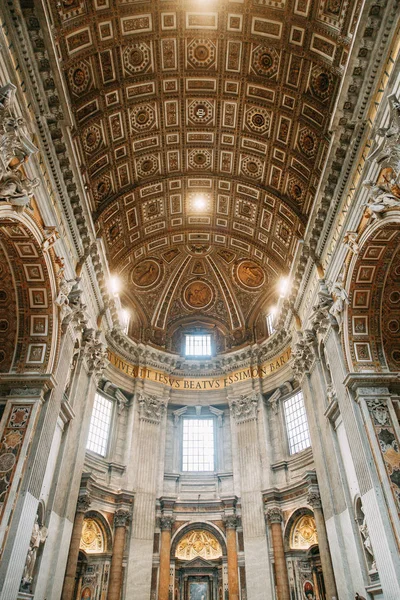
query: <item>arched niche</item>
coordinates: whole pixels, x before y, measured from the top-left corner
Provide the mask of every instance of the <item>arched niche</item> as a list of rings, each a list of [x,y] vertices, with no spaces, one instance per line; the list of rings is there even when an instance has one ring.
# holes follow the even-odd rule
[[[349,268],[346,287],[348,292],[349,302],[347,310],[347,318],[344,323],[344,340],[349,370],[353,372],[371,371],[376,372],[391,370],[397,372],[400,368],[400,216],[393,212],[381,219],[377,219],[361,236],[359,244],[359,252],[352,257]]]
[[[285,527],[284,540],[285,551],[302,551],[306,552],[317,543],[316,525],[315,524],[313,512],[308,507],[301,507],[293,512],[287,522]],[[297,537],[297,541],[295,541],[296,535]]]
[[[84,552],[87,557],[95,554],[104,554],[112,551],[112,536],[110,527],[107,521],[103,515],[97,511],[89,511],[85,513],[82,530],[82,534],[80,544],[80,551]]]
[[[34,221],[27,216],[14,213],[5,207],[0,207],[0,372],[35,373],[48,373],[53,370],[57,352],[58,337],[56,308],[54,302],[57,293],[55,278],[54,265],[48,251],[44,251],[42,245],[45,240],[43,234]]]
[[[221,530],[214,525],[208,522],[198,522],[196,523],[191,523],[183,526],[176,531],[171,541],[171,557],[176,558],[178,546],[182,539],[186,536],[196,532],[207,532],[216,539],[221,549],[221,557],[226,557],[227,553],[225,538]]]

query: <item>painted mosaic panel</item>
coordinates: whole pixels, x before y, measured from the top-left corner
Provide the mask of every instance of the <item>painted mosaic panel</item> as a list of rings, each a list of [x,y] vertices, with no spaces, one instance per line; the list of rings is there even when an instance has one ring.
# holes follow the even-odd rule
[[[397,506],[398,511],[400,514],[400,445],[388,408],[385,401],[376,399],[366,401],[370,413],[375,432],[382,456],[389,481]]]
[[[32,410],[32,406],[17,405],[13,405],[1,438],[0,445],[0,516],[2,515],[14,476],[15,471],[25,436]]]

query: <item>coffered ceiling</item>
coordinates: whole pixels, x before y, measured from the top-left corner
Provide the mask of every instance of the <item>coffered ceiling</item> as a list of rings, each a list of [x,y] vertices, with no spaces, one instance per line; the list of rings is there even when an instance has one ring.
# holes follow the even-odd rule
[[[124,279],[125,301],[135,305],[149,340],[164,345],[170,323],[194,315],[220,323],[243,343],[262,306],[272,300],[276,279],[289,270],[298,239],[302,238],[329,144],[329,122],[357,19],[356,0],[181,0],[174,2],[166,0],[60,0],[49,8],[54,27],[53,36],[65,78],[76,127],[74,131],[78,159],[89,190],[97,231],[105,240],[111,270]],[[187,282],[195,284],[189,299]],[[198,207],[199,193],[203,206]]]

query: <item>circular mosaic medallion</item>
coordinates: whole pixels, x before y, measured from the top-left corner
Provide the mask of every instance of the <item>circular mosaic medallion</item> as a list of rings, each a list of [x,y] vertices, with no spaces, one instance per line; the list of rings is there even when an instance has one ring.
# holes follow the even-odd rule
[[[1,455],[0,456],[0,471],[2,472],[6,472],[12,469],[15,463],[15,458],[14,454],[10,453],[5,453]]]
[[[237,267],[237,278],[241,284],[248,288],[258,288],[264,283],[265,279],[265,274],[261,267],[256,263],[250,260],[243,260]]]
[[[191,281],[186,287],[183,294],[184,300],[187,305],[191,308],[198,309],[203,309],[209,306],[213,302],[214,293],[210,285],[203,281]]]
[[[153,285],[159,280],[161,273],[161,269],[159,264],[155,261],[151,259],[147,259],[137,264],[133,269],[132,274],[132,279],[133,283],[139,287],[145,288],[149,287]]]

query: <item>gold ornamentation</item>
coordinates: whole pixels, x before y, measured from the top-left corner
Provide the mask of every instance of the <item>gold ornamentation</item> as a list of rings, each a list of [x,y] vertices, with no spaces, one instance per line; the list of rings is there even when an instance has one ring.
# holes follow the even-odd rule
[[[246,260],[241,262],[237,268],[237,275],[239,280],[244,286],[252,288],[258,288],[264,283],[265,279],[265,275],[261,267],[254,262],[250,260]]]
[[[313,517],[307,515],[300,517],[295,524],[292,531],[291,546],[292,549],[302,549],[306,550],[313,545],[318,544],[316,525]]]
[[[176,558],[187,561],[199,557],[209,560],[218,559],[222,554],[222,549],[217,539],[212,534],[205,530],[195,530],[187,533],[180,541],[177,547],[176,554]]]
[[[93,519],[88,518],[84,520],[80,545],[80,549],[81,549],[88,553],[101,553],[105,551],[104,535],[98,523]]]

